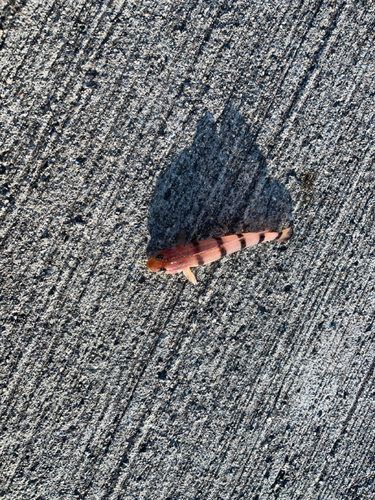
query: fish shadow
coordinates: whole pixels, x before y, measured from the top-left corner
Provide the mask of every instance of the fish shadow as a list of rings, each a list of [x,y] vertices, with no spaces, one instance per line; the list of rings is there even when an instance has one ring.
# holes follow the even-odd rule
[[[176,237],[181,230],[186,231],[186,243],[198,240],[244,232],[255,232],[265,230],[277,231],[290,226],[292,210],[292,201],[288,191],[279,181],[268,176],[266,161],[255,142],[253,134],[236,107],[229,103],[217,123],[208,111],[198,122],[193,144],[180,153],[172,162],[167,170],[159,175],[150,206],[148,222],[148,228],[151,238],[147,250],[147,256],[175,245]]]

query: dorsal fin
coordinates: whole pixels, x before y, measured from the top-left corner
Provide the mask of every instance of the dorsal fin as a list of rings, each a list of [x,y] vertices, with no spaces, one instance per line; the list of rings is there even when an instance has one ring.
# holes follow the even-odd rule
[[[186,233],[185,229],[183,229],[177,234],[176,239],[176,246],[177,248],[185,246]]]

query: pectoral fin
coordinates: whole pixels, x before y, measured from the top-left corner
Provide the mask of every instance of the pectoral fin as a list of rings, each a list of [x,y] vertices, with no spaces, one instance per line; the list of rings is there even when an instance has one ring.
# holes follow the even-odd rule
[[[188,269],[184,270],[183,273],[186,278],[192,283],[195,285],[197,284],[197,281],[194,274],[193,273],[189,267]]]

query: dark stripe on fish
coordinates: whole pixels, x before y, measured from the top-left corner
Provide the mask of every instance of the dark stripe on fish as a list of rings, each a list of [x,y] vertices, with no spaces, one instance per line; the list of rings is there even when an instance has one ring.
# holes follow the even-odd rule
[[[221,256],[222,257],[226,256],[227,254],[227,252],[224,246],[224,242],[223,242],[222,238],[213,238],[217,241]]]
[[[239,239],[241,245],[241,249],[247,248],[246,247],[246,241],[242,233],[238,234],[237,236]]]
[[[194,254],[195,260],[196,258],[196,262],[198,265],[202,265],[204,264],[204,260],[201,256],[199,252],[199,251],[198,247],[201,246],[201,243],[197,241],[195,242],[193,242],[192,245],[196,250]]]
[[[204,265],[205,261],[204,260],[199,253],[197,256],[197,259],[198,265]]]
[[[262,243],[264,241],[265,237],[265,236],[264,234],[260,234],[259,237],[259,243]]]
[[[204,260],[199,252],[198,248],[201,244],[201,243],[196,241],[192,243],[193,247],[197,249],[196,254],[195,252],[194,256],[198,265],[204,265]]]

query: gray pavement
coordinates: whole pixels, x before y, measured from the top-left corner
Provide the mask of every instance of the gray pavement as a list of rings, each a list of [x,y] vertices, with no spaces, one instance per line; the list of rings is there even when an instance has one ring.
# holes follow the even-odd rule
[[[0,458],[0,496],[7,499],[371,499],[375,498],[375,363],[374,314],[375,298],[374,37],[375,8],[371,1],[236,1],[160,2],[3,0],[0,4],[0,275]],[[148,254],[172,246],[179,231],[185,228],[188,242],[244,231],[277,230],[293,225],[294,236],[287,244],[270,243],[250,248],[197,270],[196,288],[183,277],[149,273],[145,267]]]

